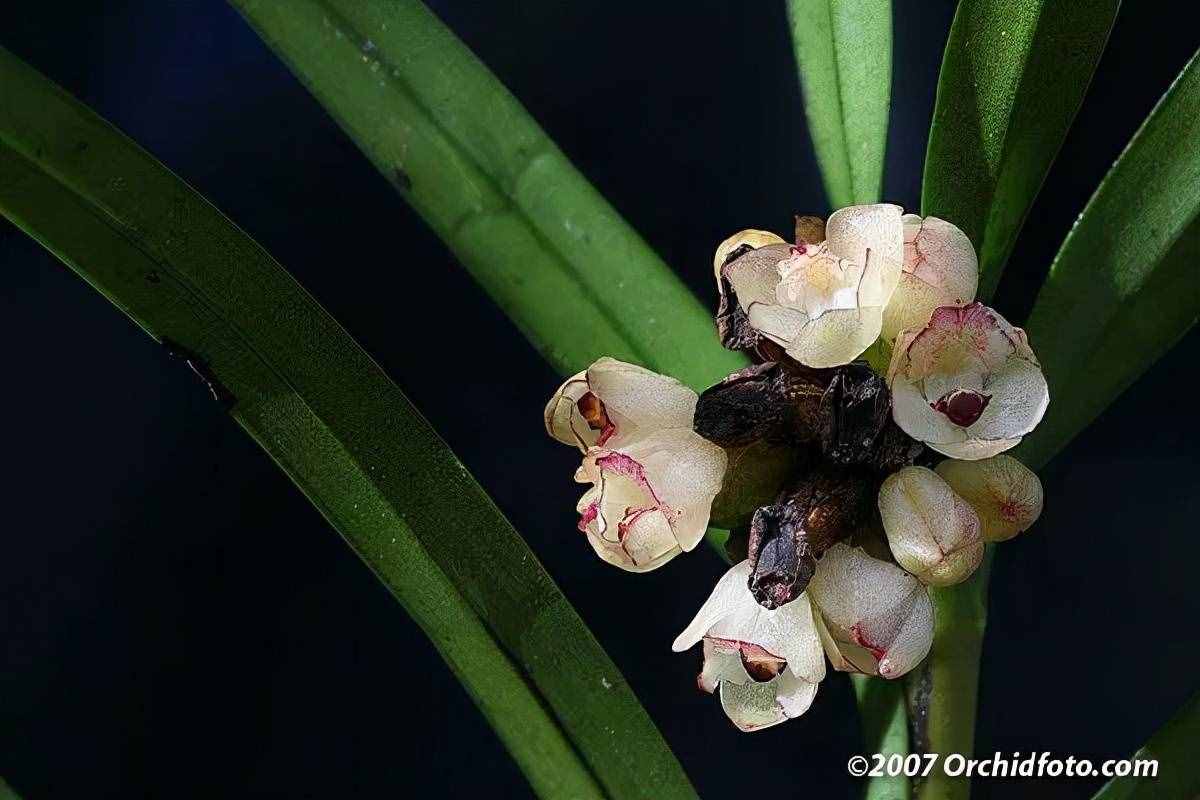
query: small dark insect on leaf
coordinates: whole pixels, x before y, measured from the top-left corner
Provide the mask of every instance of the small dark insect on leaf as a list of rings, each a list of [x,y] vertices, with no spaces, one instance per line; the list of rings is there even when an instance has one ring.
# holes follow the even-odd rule
[[[236,404],[237,399],[213,372],[207,363],[197,355],[185,347],[163,336],[160,342],[171,357],[182,359],[207,387],[216,401],[227,411]]]

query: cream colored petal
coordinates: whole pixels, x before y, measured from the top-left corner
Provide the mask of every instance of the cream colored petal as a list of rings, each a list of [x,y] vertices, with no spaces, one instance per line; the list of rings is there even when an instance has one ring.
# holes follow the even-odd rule
[[[983,460],[971,461],[947,460],[938,465],[936,470],[959,495],[972,505],[981,520],[983,539],[993,542],[1005,541],[1030,527],[1040,516],[1043,505],[1043,488],[1037,475],[1015,458],[1004,454]]]
[[[938,307],[955,304],[957,300],[942,287],[927,283],[911,274],[904,273],[884,312],[882,327],[882,336],[889,342],[893,341],[901,330],[917,327],[923,327],[928,323],[933,312]]]
[[[607,563],[633,573],[642,573],[652,571],[662,566],[683,552],[677,547],[651,560],[640,564],[634,562],[625,549],[598,537],[589,532],[587,536],[589,542],[598,556]]]
[[[974,573],[983,559],[984,548],[979,517],[967,501],[957,495],[947,482],[931,469],[910,465],[884,479],[878,495],[878,506],[891,551],[898,564],[927,585],[948,586],[961,582]]]
[[[748,245],[755,249],[774,244],[787,244],[782,238],[772,232],[753,229],[747,229],[738,232],[727,238],[718,245],[714,257],[714,273],[718,286],[718,291],[723,291],[723,283],[721,279],[721,270],[729,254],[743,245]]]
[[[584,452],[596,443],[601,431],[591,428],[580,412],[577,404],[579,400],[590,391],[586,379],[586,371],[582,371],[566,380],[549,400],[544,411],[544,421],[547,432],[551,437],[565,444],[577,447]]]
[[[927,590],[918,580],[895,565],[872,558],[860,549],[839,543],[830,548],[820,560],[808,592],[832,639],[839,643],[854,644],[864,653],[869,654],[873,663],[855,665],[861,670],[890,679],[905,674],[923,659],[931,647],[933,632],[933,611]]]
[[[1021,437],[1010,439],[970,439],[961,442],[936,444],[927,442],[930,448],[953,459],[957,459],[969,461],[989,458],[1012,448],[1020,443]]]
[[[724,271],[737,298],[739,304],[748,314],[752,304],[765,304],[770,305],[775,303],[776,290],[780,277],[777,265],[792,255],[792,246],[785,244],[765,246],[745,254],[729,264]]]
[[[587,383],[591,390],[602,402],[609,416],[615,423],[617,436],[625,437],[622,423],[630,423],[638,429],[652,429],[678,427],[691,428],[697,396],[693,390],[674,379],[636,365],[605,357],[594,362],[586,372]],[[619,446],[610,440],[607,444],[614,447]]]
[[[878,338],[882,324],[882,309],[878,307],[868,307],[854,310],[841,310],[829,311],[805,325],[786,347],[787,354],[801,363],[814,368],[824,368],[844,365],[859,357]]]
[[[745,560],[730,568],[720,579],[710,595],[690,623],[672,644],[672,649],[678,653],[690,648],[700,641],[717,622],[741,609],[745,610],[747,602],[757,606],[747,587],[747,583],[750,573],[749,561]]]
[[[881,272],[882,299],[880,304],[885,304],[898,284],[904,258],[904,226],[901,218],[902,208],[891,204],[873,204],[847,207],[834,212],[826,223],[826,244],[835,255],[859,264],[868,264],[868,250],[872,259],[879,259],[877,265]]]
[[[747,313],[750,326],[776,343],[786,348],[798,337],[811,320],[802,310],[777,305],[756,303],[750,307]]]
[[[1042,419],[1048,406],[1049,398],[1048,386],[1041,369],[1036,363],[1014,356],[996,371],[987,376],[983,391],[990,396],[990,401],[979,418],[967,430],[972,438],[987,439],[1005,439],[1018,438],[1032,431]]]

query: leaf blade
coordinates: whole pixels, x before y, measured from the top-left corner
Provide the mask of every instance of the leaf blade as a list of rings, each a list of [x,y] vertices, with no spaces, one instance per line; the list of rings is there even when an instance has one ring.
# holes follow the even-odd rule
[[[830,204],[833,208],[877,202],[882,188],[891,86],[891,0],[788,0],[787,9],[809,130]]]
[[[925,164],[921,213],[946,218],[966,232],[977,248],[980,266],[979,296],[987,301],[994,292],[1015,239],[1078,110],[1110,32],[1120,0],[1084,0],[1065,4],[1044,0],[963,0],[957,8],[942,64]]]
[[[1200,277],[1195,268],[1200,256],[1200,52],[1189,61],[1100,184],[1057,254],[1026,326],[1050,384],[1053,401],[1042,424],[1016,449],[1015,453],[1034,468],[1042,466],[1190,328],[1200,314]]]
[[[232,0],[232,4],[319,100],[384,176],[389,179],[538,349],[561,373],[572,374],[604,354],[631,361],[673,376],[700,390],[744,364],[743,358],[718,347],[711,316],[664,263],[573,166],[506,88],[425,6],[416,0],[353,2],[346,0],[299,0],[286,4],[248,0]]]
[[[694,790],[627,684],[521,538],[412,405],[363,350],[272,258],[182,181],[69,96],[0,47],[0,208],[158,340],[169,338],[212,374],[236,399],[230,413],[285,471],[422,626],[542,796],[638,796],[649,786],[669,797],[694,797]]]
[[[1195,743],[1200,736],[1200,692],[1190,698],[1165,725],[1154,734],[1132,757],[1136,760],[1155,760],[1159,770],[1154,776],[1113,778],[1093,796],[1093,800],[1183,800],[1196,797],[1200,789],[1200,766],[1195,757]]]

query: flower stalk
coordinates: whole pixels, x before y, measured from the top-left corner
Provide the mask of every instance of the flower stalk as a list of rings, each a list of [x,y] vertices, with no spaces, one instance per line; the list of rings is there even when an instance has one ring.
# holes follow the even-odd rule
[[[930,590],[935,610],[935,627],[933,647],[924,665],[908,677],[909,714],[913,735],[913,752],[939,753],[938,766],[916,784],[913,796],[918,800],[966,800],[970,795],[970,777],[947,777],[940,767],[947,755],[957,753],[968,756],[973,753],[980,659],[986,624],[988,583],[994,547],[989,546],[980,567],[970,579],[958,585]]]

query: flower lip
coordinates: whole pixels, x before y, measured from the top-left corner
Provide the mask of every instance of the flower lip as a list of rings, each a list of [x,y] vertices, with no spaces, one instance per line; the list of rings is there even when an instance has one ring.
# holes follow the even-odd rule
[[[935,402],[930,404],[934,410],[947,416],[951,422],[962,427],[967,427],[975,423],[981,416],[991,400],[991,396],[972,390],[957,389],[943,395]]]
[[[705,639],[718,647],[737,650],[743,666],[753,681],[760,683],[766,683],[774,679],[787,668],[787,660],[771,652],[760,645],[750,642],[707,635]]]
[[[593,392],[589,391],[576,401],[576,405],[581,415],[591,430],[600,431],[600,435],[596,441],[596,445],[603,445],[612,435],[615,431],[615,426],[608,416],[607,411],[602,401]]]

